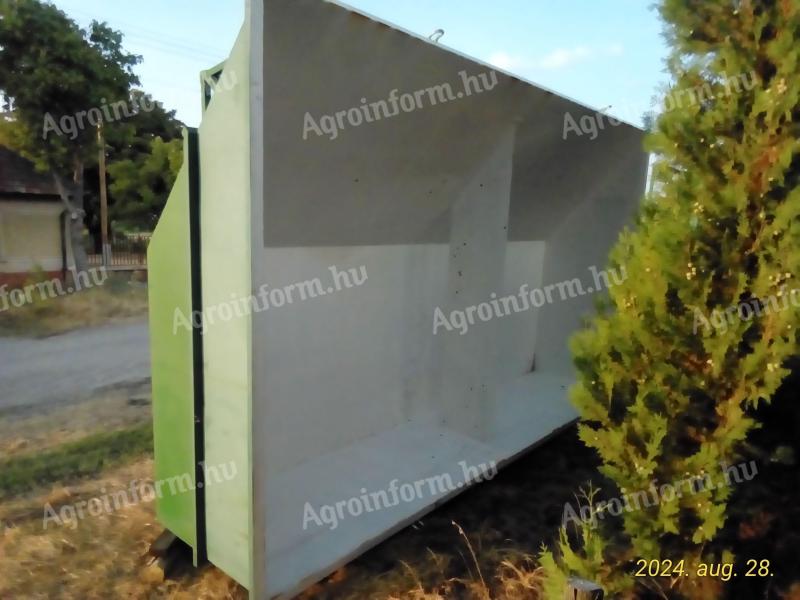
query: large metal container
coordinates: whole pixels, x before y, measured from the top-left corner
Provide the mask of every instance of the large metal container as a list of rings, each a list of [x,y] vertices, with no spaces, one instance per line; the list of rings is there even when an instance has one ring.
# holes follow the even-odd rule
[[[573,377],[567,341],[597,294],[626,275],[602,271],[608,249],[631,215],[644,189],[647,159],[641,147],[642,131],[625,123],[614,125],[591,109],[446,48],[335,3],[318,0],[250,0],[242,33],[225,64],[205,74],[204,115],[200,129],[187,137],[185,163],[150,247],[156,479],[192,483],[184,493],[165,493],[157,505],[161,522],[194,548],[198,561],[206,558],[244,585],[259,599],[290,595],[330,572],[576,418],[566,396]],[[602,125],[595,137],[564,124],[586,122]],[[186,326],[193,310],[203,312],[203,330]]]

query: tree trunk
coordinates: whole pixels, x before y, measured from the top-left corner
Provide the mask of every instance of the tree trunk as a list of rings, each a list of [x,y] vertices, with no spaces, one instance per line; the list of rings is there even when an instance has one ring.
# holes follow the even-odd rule
[[[82,159],[75,157],[74,166],[73,180],[75,192],[73,203],[79,214],[79,218],[71,221],[71,233],[73,249],[73,254],[76,265],[76,271],[81,272],[88,270],[88,259],[83,240],[83,232],[85,225],[85,218],[86,212],[84,208],[84,165]]]
[[[72,185],[68,188],[56,170],[52,169],[53,177],[59,194],[68,213],[66,221],[69,233],[69,243],[72,250],[76,272],[83,272],[88,270],[88,259],[83,244],[83,232],[85,211],[83,207],[83,162],[76,158]]]

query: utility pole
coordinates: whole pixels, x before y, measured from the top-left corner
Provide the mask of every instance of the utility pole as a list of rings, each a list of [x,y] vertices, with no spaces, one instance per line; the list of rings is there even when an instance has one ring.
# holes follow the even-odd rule
[[[107,195],[106,172],[106,152],[105,143],[101,121],[98,125],[97,133],[98,137],[98,152],[100,191],[100,210],[101,232],[102,254],[102,262],[104,267],[109,268],[111,261],[111,250],[108,237],[108,208]]]

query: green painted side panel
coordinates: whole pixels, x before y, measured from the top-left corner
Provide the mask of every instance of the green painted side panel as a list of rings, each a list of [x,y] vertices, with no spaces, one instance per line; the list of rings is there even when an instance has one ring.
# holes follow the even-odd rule
[[[155,457],[155,482],[164,481],[161,498],[157,499],[157,515],[160,523],[192,547],[197,551],[194,450],[193,347],[191,325],[191,293],[189,173],[188,165],[184,161],[148,249],[150,334]],[[190,489],[178,482],[192,481]],[[184,142],[184,157],[188,156],[187,146]]]
[[[246,21],[224,68],[222,81],[229,82],[215,93],[203,116],[199,131],[199,148],[201,212],[202,301],[205,312],[229,306],[232,298],[248,298],[252,293],[250,243],[250,50],[249,21]],[[207,546],[209,560],[248,589],[252,588],[252,527],[251,392],[252,388],[251,317],[226,319],[210,318],[206,320],[203,339],[205,414],[205,462],[208,469],[226,467],[236,475],[213,485],[210,479],[205,489]]]

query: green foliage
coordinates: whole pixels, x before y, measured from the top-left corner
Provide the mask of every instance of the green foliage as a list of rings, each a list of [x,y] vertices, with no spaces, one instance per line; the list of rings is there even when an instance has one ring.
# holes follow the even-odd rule
[[[78,255],[83,224],[87,226],[99,243],[99,184],[97,132],[88,115],[92,110],[94,122],[102,121],[109,165],[121,161],[125,179],[117,188],[119,199],[111,192],[109,199],[111,217],[121,219],[121,225],[142,229],[151,228],[166,199],[165,185],[174,179],[174,170],[167,165],[175,161],[176,144],[169,144],[167,161],[162,148],[156,146],[158,139],[170,142],[181,137],[182,124],[175,118],[175,112],[166,110],[143,91],[131,88],[140,82],[132,70],[142,59],[124,51],[122,35],[102,23],[94,22],[84,30],[54,6],[37,0],[0,0],[0,94],[7,108],[12,108],[11,118],[0,120],[0,141],[34,161],[40,169],[54,171],[63,187],[62,196],[79,221],[73,224],[72,244]],[[136,169],[144,168],[141,179],[134,181],[135,173],[128,168],[131,162]],[[160,163],[166,168],[158,177],[152,171]],[[84,186],[84,169],[89,190]],[[149,194],[145,187],[154,185]]]
[[[14,125],[12,133],[17,148],[43,168],[51,168],[70,175],[78,162],[84,162],[96,156],[95,131],[93,127],[82,128],[75,137],[64,135],[44,135],[46,115],[50,115],[56,122],[109,102],[127,99],[131,85],[139,83],[132,69],[140,61],[140,57],[123,52],[121,34],[96,20],[85,31],[53,5],[34,0],[0,0],[0,83],[0,90],[14,105]]]
[[[150,144],[155,138],[159,137],[166,141],[181,138],[182,134],[183,124],[175,118],[175,110],[167,110],[144,91],[134,89],[131,93],[130,103],[135,106],[146,106],[148,110],[139,110],[131,117],[124,120],[119,127],[111,131],[106,137],[106,143],[110,147],[112,160],[132,159],[141,154],[146,154],[150,152]]]
[[[31,160],[42,170],[51,172],[63,202],[70,212],[70,241],[77,271],[88,269],[88,261],[83,246],[84,210],[84,165],[93,163],[97,158],[96,130],[89,121],[88,112],[100,113],[100,106],[127,99],[131,85],[139,82],[132,69],[141,59],[122,50],[122,34],[95,20],[85,31],[53,5],[36,0],[0,0],[0,94],[13,110],[11,117],[3,119],[0,136],[10,140],[12,147]],[[95,125],[101,120],[95,115]]]
[[[800,4],[795,0],[693,2],[689,0],[661,0],[660,9],[673,50],[667,65],[674,80],[670,97],[687,99],[660,115],[648,145],[659,157],[654,171],[655,193],[645,201],[633,231],[624,231],[611,253],[611,266],[628,270],[626,282],[610,290],[610,303],[571,344],[580,379],[571,396],[582,417],[580,438],[601,455],[603,473],[621,490],[634,491],[704,473],[720,474],[720,464],[735,462],[749,433],[758,426],[751,414],[760,403],[769,401],[789,372],[785,365],[797,352],[800,314],[787,300],[800,268]],[[583,538],[579,561],[564,534],[560,541],[561,567],[587,577],[598,578],[614,589],[635,558],[684,558],[688,566],[701,559],[724,524],[730,487],[715,486],[621,515],[621,531],[601,527],[607,543],[601,554]],[[734,317],[718,328],[708,316],[745,304],[761,313],[753,318]],[[661,579],[664,594],[701,597],[692,584]],[[596,566],[610,564],[615,570],[606,576]]]
[[[176,139],[165,142],[159,136],[150,142],[149,151],[109,165],[108,170],[111,177],[110,192],[114,199],[111,212],[112,218],[121,223],[139,225],[146,229],[152,230],[157,222],[182,163],[182,140]]]
[[[106,140],[109,181],[109,213],[113,230],[118,233],[123,230],[140,231],[151,231],[164,206],[182,158],[182,132],[183,124],[175,118],[175,111],[167,111],[148,94],[139,90],[132,90],[130,104],[136,106],[145,106],[148,110],[140,110],[108,131]],[[100,228],[99,195],[93,193],[87,207],[87,225],[96,242],[96,248],[99,253]],[[87,174],[87,179],[99,187],[99,172],[93,167]],[[170,146],[166,149],[167,159],[163,157],[165,150],[159,146],[162,142]],[[160,165],[162,173],[153,172]]]
[[[556,553],[544,547],[539,555],[539,562],[543,572],[542,581],[542,592],[544,600],[562,600],[569,576],[575,576],[594,582],[602,582],[605,592],[616,598],[630,590],[633,582],[632,574],[617,570],[613,561],[606,560],[609,550],[609,542],[594,525],[598,522],[598,510],[596,500],[598,490],[591,488],[580,496],[589,512],[587,519],[578,524],[575,538],[571,538],[566,525],[560,527]]]

